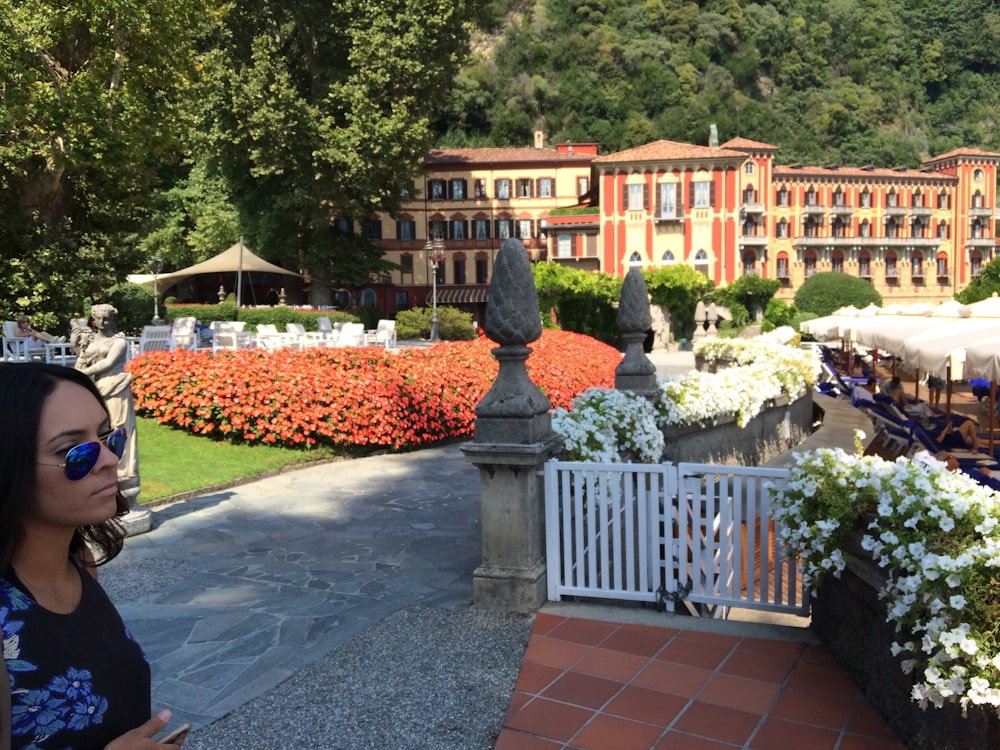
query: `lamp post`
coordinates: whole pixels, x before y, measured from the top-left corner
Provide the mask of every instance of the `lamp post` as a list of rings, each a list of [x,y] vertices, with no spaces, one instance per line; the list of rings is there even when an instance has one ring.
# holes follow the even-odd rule
[[[431,261],[432,277],[432,314],[430,336],[430,341],[433,342],[439,341],[439,323],[437,315],[437,300],[436,293],[438,264],[443,262],[445,258],[444,251],[444,243],[440,238],[436,238],[432,241],[428,240],[424,248]]]
[[[156,326],[161,325],[163,321],[159,316],[158,305],[158,273],[162,270],[163,262],[161,256],[155,256],[152,262],[153,270],[154,311],[154,314],[151,323]]]

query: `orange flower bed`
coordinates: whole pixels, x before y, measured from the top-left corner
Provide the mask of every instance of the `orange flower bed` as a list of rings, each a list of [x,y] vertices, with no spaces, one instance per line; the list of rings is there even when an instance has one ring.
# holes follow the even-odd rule
[[[129,362],[136,413],[203,435],[235,441],[308,448],[318,444],[344,448],[381,446],[399,449],[473,434],[474,409],[495,379],[498,363],[491,353],[496,344],[484,337],[474,341],[443,342],[427,349],[401,349],[392,354],[376,347],[277,351],[247,350],[215,354],[185,351],[148,353]],[[588,337],[564,331],[547,331],[533,344],[527,367],[532,379],[556,407],[568,407],[571,399],[585,388],[614,385],[614,369],[622,357],[617,350]]]

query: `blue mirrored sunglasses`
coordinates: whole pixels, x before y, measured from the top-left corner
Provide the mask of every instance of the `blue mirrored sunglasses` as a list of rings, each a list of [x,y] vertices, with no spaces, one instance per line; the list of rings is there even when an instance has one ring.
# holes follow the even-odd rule
[[[121,427],[99,436],[97,441],[83,443],[70,448],[66,454],[65,463],[55,464],[47,464],[43,462],[38,462],[44,465],[56,466],[64,468],[67,479],[74,481],[80,480],[89,474],[95,467],[99,459],[102,443],[120,459],[123,454],[125,448],[127,433],[125,427]]]

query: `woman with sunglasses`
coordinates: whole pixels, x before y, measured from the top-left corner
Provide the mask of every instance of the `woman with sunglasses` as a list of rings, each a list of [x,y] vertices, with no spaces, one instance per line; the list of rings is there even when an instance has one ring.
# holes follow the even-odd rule
[[[128,511],[128,502],[118,490],[117,468],[126,440],[124,428],[116,428],[92,379],[74,369],[42,363],[0,364],[0,506],[0,615],[11,700],[10,722],[2,715],[0,731],[11,734],[13,748],[73,748],[77,750],[144,750],[165,746],[151,738],[169,721],[169,710],[150,716],[150,670],[141,648],[131,637],[116,610],[97,581],[97,566],[114,558],[122,549],[124,534],[117,519]]]

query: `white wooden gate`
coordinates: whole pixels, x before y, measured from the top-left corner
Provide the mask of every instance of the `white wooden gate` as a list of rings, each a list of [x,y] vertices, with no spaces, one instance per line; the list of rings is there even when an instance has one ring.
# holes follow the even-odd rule
[[[544,467],[546,515],[548,599],[555,600],[568,596],[652,602],[674,612],[681,602],[692,615],[726,617],[730,606],[807,614],[809,599],[793,560],[784,557],[776,540],[771,516],[770,487],[782,487],[788,480],[788,470],[706,464],[606,464],[548,461]]]

